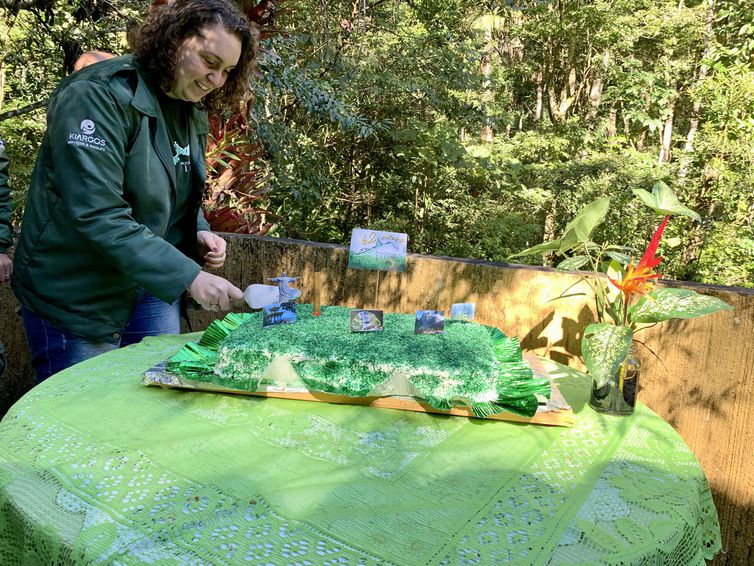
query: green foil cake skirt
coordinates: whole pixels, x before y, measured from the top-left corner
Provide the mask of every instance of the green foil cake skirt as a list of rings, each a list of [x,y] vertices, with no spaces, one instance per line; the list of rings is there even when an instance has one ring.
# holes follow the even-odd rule
[[[535,376],[523,358],[518,339],[505,336],[498,328],[463,322],[446,322],[446,333],[435,335],[414,335],[413,330],[414,318],[410,315],[384,314],[385,331],[377,333],[353,333],[348,330],[349,309],[341,307],[322,307],[322,317],[312,317],[310,305],[297,305],[299,322],[262,328],[261,313],[230,313],[222,320],[212,321],[198,343],[189,343],[168,360],[166,370],[187,379],[212,383],[243,391],[256,391],[263,384],[261,377],[273,361],[284,358],[295,371],[297,384],[311,391],[356,397],[369,396],[411,395],[439,410],[448,410],[454,405],[466,405],[479,419],[506,411],[529,418],[536,413],[539,402],[537,395],[550,398],[550,379]]]

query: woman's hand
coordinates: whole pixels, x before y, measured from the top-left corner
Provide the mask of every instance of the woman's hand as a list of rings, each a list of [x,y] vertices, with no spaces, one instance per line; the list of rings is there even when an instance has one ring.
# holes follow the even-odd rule
[[[204,259],[204,267],[211,269],[217,269],[223,266],[226,258],[226,243],[224,239],[217,235],[208,231],[203,230],[197,232],[197,247],[199,254]]]
[[[200,270],[200,272],[188,287],[187,290],[190,296],[206,310],[217,311],[221,310],[226,311],[230,310],[233,301],[238,301],[243,299],[243,292],[223,278]]]
[[[4,253],[0,253],[0,283],[7,283],[11,278],[13,270],[13,263],[9,256]]]

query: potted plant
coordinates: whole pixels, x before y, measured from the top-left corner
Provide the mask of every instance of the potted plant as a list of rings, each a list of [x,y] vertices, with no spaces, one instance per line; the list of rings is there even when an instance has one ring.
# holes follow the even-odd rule
[[[611,201],[606,197],[598,198],[584,207],[566,227],[561,238],[534,246],[510,257],[553,252],[566,258],[556,267],[562,270],[578,270],[587,265],[590,270],[579,280],[586,282],[593,294],[597,320],[585,329],[581,345],[584,363],[593,381],[589,404],[596,410],[616,414],[629,414],[633,412],[640,366],[635,347],[636,332],[651,325],[671,319],[687,319],[733,308],[722,300],[690,290],[655,286],[661,275],[656,270],[663,258],[657,254],[662,234],[671,215],[684,215],[699,221],[699,215],[682,204],[666,184],[659,182],[653,186],[651,193],[642,189],[633,189],[634,193],[642,202],[664,218],[655,231],[642,257],[637,262],[629,253],[633,250],[624,246],[594,243],[591,238],[594,229],[604,221]]]

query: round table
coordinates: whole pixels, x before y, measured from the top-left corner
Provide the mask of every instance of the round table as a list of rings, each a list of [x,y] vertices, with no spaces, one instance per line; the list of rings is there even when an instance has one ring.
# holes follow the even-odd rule
[[[572,428],[540,426],[363,407],[145,387],[139,376],[199,335],[161,336],[90,359],[50,378],[23,397],[0,422],[0,562],[4,564],[269,564],[273,565],[618,564],[703,564],[720,549],[719,525],[707,482],[697,460],[674,430],[643,405],[630,418],[599,415],[584,404],[589,382],[582,374],[554,364],[549,369],[577,415]]]

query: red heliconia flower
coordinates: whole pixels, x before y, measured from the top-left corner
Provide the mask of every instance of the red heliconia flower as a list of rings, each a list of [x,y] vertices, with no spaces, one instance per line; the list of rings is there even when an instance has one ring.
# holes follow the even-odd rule
[[[669,217],[667,215],[655,232],[643,256],[635,267],[632,259],[627,268],[622,281],[616,281],[609,277],[610,282],[623,292],[625,297],[626,303],[633,294],[645,294],[653,289],[654,285],[652,280],[661,277],[661,273],[656,273],[651,271],[659,265],[663,258],[656,255],[662,233],[667,223]]]

